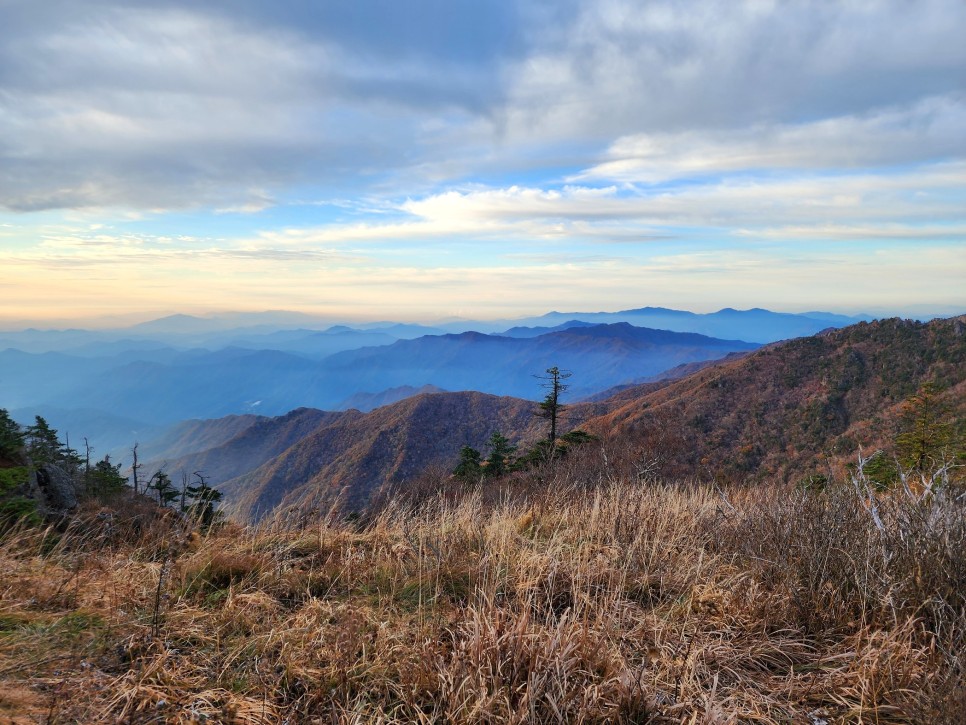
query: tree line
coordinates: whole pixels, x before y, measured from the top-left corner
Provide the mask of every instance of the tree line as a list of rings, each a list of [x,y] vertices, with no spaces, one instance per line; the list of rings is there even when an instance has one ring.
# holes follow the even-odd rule
[[[193,474],[194,480],[189,480],[187,473],[183,473],[180,488],[163,469],[156,470],[146,481],[141,478],[137,455],[137,443],[132,450],[134,460],[130,480],[121,472],[122,464],[113,462],[109,453],[99,460],[92,460],[93,449],[85,437],[83,453],[71,446],[68,437],[61,441],[57,430],[51,427],[46,419],[37,415],[33,424],[23,427],[14,420],[6,409],[0,408],[0,460],[10,463],[26,460],[28,466],[10,468],[38,469],[44,466],[54,466],[70,477],[78,493],[87,498],[105,502],[127,491],[146,496],[156,501],[160,506],[174,508],[197,520],[204,526],[209,526],[218,519],[217,504],[223,495],[211,486],[207,477],[200,471]]]

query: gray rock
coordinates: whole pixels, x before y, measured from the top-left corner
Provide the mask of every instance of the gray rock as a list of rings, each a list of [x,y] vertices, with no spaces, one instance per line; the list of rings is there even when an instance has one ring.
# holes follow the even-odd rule
[[[50,464],[42,464],[32,475],[31,488],[36,488],[40,495],[39,502],[46,513],[57,514],[71,511],[78,506],[78,496],[74,483],[69,474],[57,466]]]

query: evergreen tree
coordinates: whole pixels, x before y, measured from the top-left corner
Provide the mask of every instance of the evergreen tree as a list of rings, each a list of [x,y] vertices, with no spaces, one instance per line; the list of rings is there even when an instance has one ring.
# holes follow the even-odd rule
[[[884,491],[895,485],[900,479],[900,474],[895,458],[881,451],[877,451],[865,460],[862,470],[864,474],[877,490]]]
[[[939,400],[939,388],[935,383],[927,382],[905,403],[903,413],[903,429],[895,439],[898,461],[905,469],[922,473],[942,465],[952,439],[952,426],[948,420],[949,408]]]
[[[467,480],[478,479],[482,471],[482,456],[479,451],[465,444],[461,449],[459,462],[453,472],[455,476]]]
[[[217,518],[216,503],[222,499],[223,494],[209,485],[206,477],[200,472],[194,472],[199,482],[195,485],[187,487],[185,491],[188,503],[184,510],[198,521],[202,528],[207,529],[211,527]]]
[[[28,453],[35,463],[52,463],[58,459],[61,449],[61,444],[57,436],[57,431],[51,428],[48,423],[43,417],[38,415],[33,425],[27,427],[25,433]]]
[[[88,492],[92,495],[99,497],[109,497],[122,491],[126,488],[127,480],[120,472],[121,464],[111,464],[110,455],[106,455],[103,459],[95,464],[91,469],[88,476]]]
[[[168,475],[159,469],[152,477],[146,487],[153,490],[158,500],[159,505],[164,506],[169,506],[180,497],[180,493]]]
[[[567,456],[570,451],[588,442],[596,440],[595,436],[580,430],[574,430],[560,436],[556,441],[552,442],[548,439],[539,440],[536,444],[517,459],[513,466],[514,470],[526,470]]]
[[[577,429],[560,436],[560,440],[568,446],[568,448],[574,448],[597,439],[595,436],[584,431]]]
[[[562,382],[573,375],[568,371],[561,371],[556,365],[546,370],[546,376],[536,376],[545,382],[541,384],[548,392],[545,398],[539,405],[538,416],[545,418],[549,421],[548,440],[552,446],[556,441],[557,435],[558,420],[565,407],[560,401],[560,396],[569,386]]]
[[[58,451],[57,458],[58,462],[73,476],[77,477],[85,460],[80,456],[78,451],[70,446],[69,439],[65,434],[65,443],[60,446]]]
[[[8,457],[13,455],[24,446],[24,435],[19,425],[10,416],[6,409],[0,408],[0,456]]]
[[[528,470],[549,462],[559,457],[561,448],[547,439],[540,439],[533,446],[517,459],[513,467],[518,470]]]
[[[491,451],[486,461],[486,465],[484,472],[487,477],[498,477],[505,474],[509,470],[512,463],[511,457],[516,450],[516,446],[511,445],[508,438],[497,432],[492,434],[488,442]]]

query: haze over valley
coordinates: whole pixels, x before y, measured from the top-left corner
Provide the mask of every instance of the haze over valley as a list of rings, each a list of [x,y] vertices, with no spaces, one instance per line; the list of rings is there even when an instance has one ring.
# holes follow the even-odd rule
[[[39,414],[66,439],[129,470],[136,443],[142,469],[183,477],[199,472],[225,495],[226,510],[244,520],[257,520],[284,506],[302,510],[362,510],[395,484],[404,487],[432,468],[452,466],[462,446],[484,449],[493,433],[505,434],[521,451],[546,435],[537,404],[544,393],[540,378],[553,366],[569,374],[561,430],[582,429],[607,439],[632,429],[667,475],[804,479],[845,464],[863,449],[884,442],[898,405],[924,381],[943,379],[946,399],[955,399],[962,384],[962,322],[867,321],[829,313],[796,314],[727,309],[709,315],[647,307],[609,313],[555,313],[509,321],[444,321],[423,325],[383,322],[352,326],[281,313],[202,317],[178,315],[114,330],[30,330],[6,333],[5,341],[24,346],[0,351],[0,396],[25,428]],[[914,361],[927,348],[952,368]]]
[[[234,414],[280,415],[298,407],[368,410],[419,392],[468,390],[531,399],[540,397],[534,376],[555,365],[573,372],[569,397],[578,400],[618,387],[670,375],[677,366],[754,350],[759,344],[855,322],[856,318],[824,313],[794,314],[728,309],[704,315],[658,308],[640,308],[612,313],[556,313],[510,321],[448,321],[429,326],[377,323],[356,327],[329,324],[293,315],[293,322],[266,322],[261,315],[202,318],[180,315],[115,330],[34,330],[0,333],[0,381],[0,400],[25,425],[40,413],[57,429],[79,440],[82,435],[99,451],[114,453],[116,459],[137,441],[148,441],[174,422],[194,418],[213,418]]]

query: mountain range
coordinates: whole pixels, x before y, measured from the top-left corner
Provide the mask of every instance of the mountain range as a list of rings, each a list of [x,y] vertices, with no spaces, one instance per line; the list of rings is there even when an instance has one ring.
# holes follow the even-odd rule
[[[569,405],[565,420],[566,428],[582,428],[634,458],[643,469],[670,477],[713,477],[719,480],[746,481],[769,477],[798,481],[842,470],[861,453],[889,447],[897,431],[903,403],[927,380],[938,384],[955,425],[966,426],[966,318],[921,323],[894,319],[861,324],[768,346],[749,353],[679,370],[677,377],[621,389],[604,399]],[[521,446],[532,444],[544,434],[543,420],[535,416],[534,402],[476,392],[424,393],[367,413],[300,410],[275,418],[235,418],[182,424],[180,436],[189,441],[211,436],[216,445],[150,464],[174,471],[204,471],[224,493],[234,514],[250,520],[290,506],[300,511],[334,506],[356,511],[387,483],[410,480],[430,466],[452,467],[462,445],[484,449],[489,435],[499,431]]]
[[[645,307],[613,312],[551,312],[534,317],[494,320],[451,319],[425,325],[387,321],[348,324],[335,319],[291,312],[225,313],[205,317],[177,314],[126,327],[105,329],[29,329],[17,331],[0,331],[0,349],[13,348],[28,352],[57,352],[98,351],[107,343],[119,343],[125,350],[138,346],[161,346],[182,349],[201,347],[213,350],[231,346],[258,349],[285,349],[285,341],[296,341],[320,333],[383,336],[392,340],[471,331],[508,334],[511,328],[539,327],[545,331],[572,323],[603,324],[626,322],[635,326],[703,334],[714,337],[764,343],[812,334],[828,327],[839,327],[873,319],[867,315],[849,316],[825,312],[783,313],[756,308],[748,310],[723,309],[713,313],[699,313],[656,307]],[[368,344],[383,344],[370,337]]]
[[[9,349],[0,354],[0,393],[10,407],[58,405],[65,401],[78,408],[124,413],[132,418],[164,424],[187,418],[265,411],[276,415],[301,405],[335,409],[356,392],[376,394],[394,387],[433,385],[446,389],[474,389],[495,394],[525,395],[533,391],[533,375],[555,364],[573,370],[580,390],[589,393],[633,379],[654,375],[681,363],[720,357],[731,352],[755,349],[755,344],[698,335],[637,328],[625,323],[570,328],[524,339],[474,333],[429,336],[340,352],[320,360],[276,350],[255,350],[233,347],[218,350],[152,351],[146,360],[131,351],[94,359],[55,353],[31,354]]]
[[[606,400],[608,412],[587,422],[588,431],[624,437],[666,461],[665,475],[678,476],[702,472],[722,480],[761,478],[797,480],[843,472],[845,466],[855,464],[860,453],[867,456],[878,450],[890,450],[900,427],[904,404],[928,381],[941,391],[940,401],[960,441],[966,441],[966,317],[924,323],[895,319],[866,323],[767,346],[740,359],[710,365],[692,374],[657,386],[631,387]]]
[[[507,335],[472,332],[418,335],[426,328],[389,324],[365,331],[336,326],[320,332],[303,329],[275,330],[247,340],[235,335],[233,345],[182,348],[132,336],[131,328],[115,341],[79,343],[74,331],[67,332],[68,351],[28,352],[11,348],[0,351],[0,406],[9,409],[17,420],[29,424],[37,413],[46,417],[54,427],[69,434],[87,436],[97,449],[116,453],[180,420],[238,415],[280,415],[299,406],[335,410],[355,407],[365,411],[426,389],[471,390],[529,398],[538,392],[533,376],[554,365],[572,370],[576,396],[592,395],[612,386],[639,382],[680,364],[718,358],[733,352],[753,350],[758,344],[699,335],[636,327],[627,323],[597,324],[572,321],[548,330],[509,330]],[[179,319],[160,325],[162,331],[184,323]],[[156,331],[152,325],[138,329],[140,333]],[[257,349],[257,343],[276,346]]]
[[[148,441],[179,421],[230,416],[278,416],[300,407],[367,412],[420,392],[473,390],[503,396],[534,398],[541,394],[534,377],[553,365],[572,371],[570,399],[595,400],[634,385],[663,378],[677,377],[708,361],[749,352],[762,344],[854,323],[855,318],[820,312],[793,314],[756,309],[740,311],[727,308],[707,315],[652,306],[615,312],[553,312],[530,318],[491,321],[447,320],[425,325],[384,321],[349,325],[293,312],[239,313],[205,317],[177,315],[114,330],[27,330],[0,334],[0,404],[26,425],[39,413],[77,445],[83,435],[99,454],[109,452],[118,460],[137,441]]]

